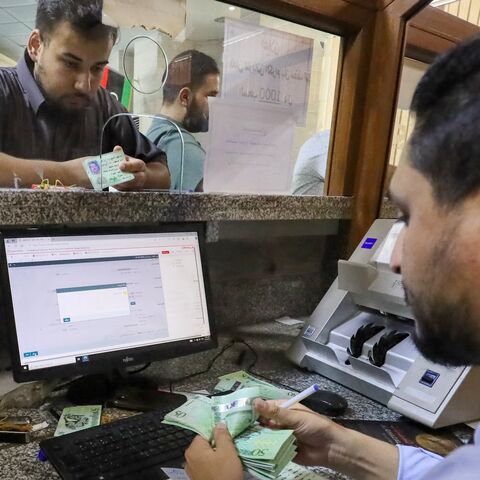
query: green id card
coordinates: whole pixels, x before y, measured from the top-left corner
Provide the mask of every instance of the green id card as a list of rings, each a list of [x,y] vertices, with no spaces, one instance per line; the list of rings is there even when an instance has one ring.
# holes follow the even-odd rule
[[[87,174],[94,189],[98,190],[129,181],[135,178],[132,173],[122,172],[119,167],[120,163],[125,159],[125,155],[123,151],[117,151],[104,154],[101,156],[93,157],[89,157],[83,160],[83,166]]]

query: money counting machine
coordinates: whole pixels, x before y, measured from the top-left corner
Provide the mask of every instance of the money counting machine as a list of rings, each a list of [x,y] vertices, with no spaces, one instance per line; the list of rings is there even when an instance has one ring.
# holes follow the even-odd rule
[[[287,353],[290,360],[308,370],[316,372],[363,394],[414,420],[435,428],[480,418],[480,403],[476,394],[480,391],[480,367],[448,368],[428,361],[417,350],[412,340],[414,324],[412,311],[405,301],[401,275],[393,273],[389,267],[389,261],[397,236],[403,226],[391,220],[376,220],[348,261],[340,260],[338,264],[338,276],[307,321],[302,331]],[[454,318],[451,327],[456,328]]]

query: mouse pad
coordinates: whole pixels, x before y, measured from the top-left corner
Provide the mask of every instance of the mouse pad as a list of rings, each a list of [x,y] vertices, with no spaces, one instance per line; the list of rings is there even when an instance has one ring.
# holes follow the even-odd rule
[[[390,421],[345,420],[336,418],[335,422],[352,429],[392,444],[400,444],[409,446],[420,447],[442,456],[445,456],[458,447],[463,445],[462,441],[457,437],[453,433],[448,427],[436,430],[434,430],[417,423],[405,421],[400,422]]]

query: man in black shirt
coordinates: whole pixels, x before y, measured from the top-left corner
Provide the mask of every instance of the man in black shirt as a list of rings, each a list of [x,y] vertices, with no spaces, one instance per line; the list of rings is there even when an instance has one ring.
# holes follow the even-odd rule
[[[117,34],[116,29],[101,24],[102,0],[38,0],[36,27],[30,35],[24,56],[15,68],[0,68],[0,186],[8,187],[18,184],[28,186],[46,177],[52,182],[58,179],[65,185],[91,186],[82,165],[83,157],[99,155],[102,127],[112,115],[126,111],[121,104],[99,85]],[[102,154],[111,151],[116,147],[122,147],[127,158],[120,166],[121,170],[134,174],[134,179],[119,186],[120,189],[169,188],[170,180],[165,154],[138,132],[130,117],[118,117],[107,124],[104,132]]]

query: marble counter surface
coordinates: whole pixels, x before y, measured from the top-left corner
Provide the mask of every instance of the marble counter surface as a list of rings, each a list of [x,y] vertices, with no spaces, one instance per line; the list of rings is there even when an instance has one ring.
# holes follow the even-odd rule
[[[330,197],[271,195],[248,195],[200,193],[136,192],[50,191],[0,189],[0,225],[76,224],[168,222],[202,221],[263,220],[306,220],[329,219],[351,219],[352,200],[350,197]]]
[[[342,418],[361,419],[390,420],[398,419],[399,415],[371,400],[317,374],[305,372],[290,363],[286,358],[284,353],[300,329],[286,326],[273,322],[239,327],[234,332],[221,334],[219,338],[219,349],[153,364],[141,374],[152,379],[167,389],[173,379],[173,391],[191,391],[201,389],[211,390],[217,382],[219,376],[237,370],[250,368],[251,372],[271,381],[300,391],[313,383],[318,383],[322,388],[338,393],[348,400],[349,407]],[[39,441],[52,435],[57,422],[48,410],[39,409],[12,410],[6,413],[23,415],[28,414],[37,422],[45,420],[51,425],[46,429],[36,433],[34,441],[26,445],[0,444],[0,480],[47,480],[60,478],[51,466],[36,459]],[[257,359],[248,347],[242,343],[236,343],[217,359],[209,371],[184,381],[178,380],[187,375],[204,370],[210,361],[232,338],[245,341],[255,352]],[[106,413],[115,419],[132,413],[114,409],[105,409]],[[331,479],[340,480],[346,477],[321,469]],[[53,403],[61,406],[62,399],[54,398]]]

